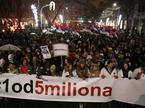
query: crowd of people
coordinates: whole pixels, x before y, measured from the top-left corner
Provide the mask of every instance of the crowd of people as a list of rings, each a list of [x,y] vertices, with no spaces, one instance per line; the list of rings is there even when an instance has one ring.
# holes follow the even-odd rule
[[[39,78],[43,75],[55,76],[70,77],[78,77],[83,79],[99,77],[104,79],[105,78],[126,78],[133,79],[131,78],[138,79],[145,79],[145,37],[137,35],[130,35],[123,33],[118,37],[110,37],[103,34],[98,29],[94,31],[90,28],[91,33],[86,31],[74,33],[74,31],[69,31],[62,33],[55,31],[48,33],[44,33],[34,30],[33,31],[27,30],[19,30],[14,32],[10,32],[0,33],[0,46],[10,43],[15,45],[22,49],[19,51],[0,51],[0,69],[1,73],[24,74],[37,74],[37,78]],[[62,56],[64,57],[53,57],[53,43],[65,43],[69,45],[69,57]],[[47,45],[53,58],[48,59],[44,59],[41,52],[40,46]]]

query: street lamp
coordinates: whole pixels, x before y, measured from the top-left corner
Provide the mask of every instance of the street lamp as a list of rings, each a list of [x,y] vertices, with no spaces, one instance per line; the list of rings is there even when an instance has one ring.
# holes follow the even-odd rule
[[[56,2],[52,1],[50,3],[45,5],[41,7],[40,14],[40,19],[41,29],[42,27],[42,15],[43,17],[42,12],[44,8],[49,7],[50,11],[52,10],[53,12],[55,9],[55,3]]]
[[[117,3],[113,3],[113,7],[116,7],[117,5]]]
[[[68,10],[68,7],[64,8],[67,10]]]
[[[110,18],[107,18],[106,21],[106,26],[109,26],[109,22]]]
[[[118,18],[117,24],[119,27],[122,19],[122,15],[120,14]]]
[[[32,11],[34,15],[35,23],[36,26],[38,26],[38,20],[39,22],[38,17],[38,11],[35,5],[33,3],[31,6]]]
[[[64,23],[64,19],[63,15],[60,14],[59,17],[62,24]]]

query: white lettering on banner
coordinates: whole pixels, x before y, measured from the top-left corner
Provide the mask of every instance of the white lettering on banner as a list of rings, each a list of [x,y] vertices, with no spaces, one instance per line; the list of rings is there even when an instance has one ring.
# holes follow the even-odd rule
[[[59,43],[61,44],[54,44],[53,46],[54,56],[68,56],[68,51],[69,53],[68,49],[68,45],[63,43]]]
[[[44,79],[47,79],[47,81],[36,79],[36,75],[18,75],[6,74],[2,74],[0,77],[0,97],[8,97],[12,98],[29,99],[37,100],[54,101],[66,101],[71,102],[69,101],[78,102],[108,102],[114,100],[115,100],[128,103],[141,105],[145,106],[145,102],[144,104],[145,98],[145,81],[143,80],[133,80],[123,79],[119,80],[113,79],[107,79],[101,80],[103,79],[96,78],[85,80],[80,79],[76,78],[67,78],[55,77],[43,76]]]

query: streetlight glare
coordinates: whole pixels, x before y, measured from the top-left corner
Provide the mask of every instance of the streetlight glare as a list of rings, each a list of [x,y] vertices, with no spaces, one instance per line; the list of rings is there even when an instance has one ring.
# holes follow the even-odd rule
[[[90,21],[89,19],[88,23],[92,23],[91,19]]]
[[[51,10],[54,11],[55,9],[55,3],[56,2],[52,1],[49,3],[49,8],[51,12]]]
[[[38,26],[38,11],[35,5],[33,3],[31,6],[32,11],[34,15],[35,23],[36,26]]]
[[[35,5],[33,3],[31,6],[31,9],[34,9],[35,7]]]
[[[68,10],[68,7],[64,8],[67,10]]]
[[[117,5],[117,3],[113,3],[113,7],[116,7]]]
[[[118,18],[118,23],[117,21],[119,27],[119,25],[120,25],[122,17],[121,13]]]
[[[41,28],[42,26],[42,16],[43,16],[42,12],[44,8],[49,7],[50,12],[51,10],[54,11],[56,6],[54,1],[49,2],[51,3],[45,5],[41,7],[40,12],[40,18]]]
[[[40,17],[43,17],[43,14],[40,14]]]
[[[110,18],[107,18],[106,21],[106,26],[110,25],[109,24],[109,22]]]
[[[79,21],[82,23],[84,23],[84,20],[82,19]]]
[[[59,17],[62,24],[64,20],[63,18],[63,15],[60,14]]]

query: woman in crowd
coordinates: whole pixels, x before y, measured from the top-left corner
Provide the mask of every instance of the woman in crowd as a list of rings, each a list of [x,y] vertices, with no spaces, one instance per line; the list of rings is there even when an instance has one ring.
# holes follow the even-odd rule
[[[100,71],[100,62],[96,62],[98,63],[94,63],[91,65],[90,72],[90,77],[92,78],[99,77]]]
[[[15,64],[11,63],[10,63],[8,67],[8,73],[17,74],[19,74],[19,71]]]
[[[68,78],[74,77],[78,77],[75,69],[74,70],[74,66],[72,64],[72,60],[69,59],[71,58],[65,58],[64,63],[64,68],[61,76],[64,77],[70,77]]]
[[[132,72],[129,67],[129,65],[130,64],[124,63],[122,68],[121,69],[118,74],[118,76],[123,78],[127,78],[131,79],[132,77]]]
[[[48,75],[47,70],[45,67],[46,66],[46,62],[43,58],[42,55],[38,55],[37,66],[35,72],[36,70],[37,78],[38,78],[42,75]]]
[[[58,76],[57,69],[56,68],[56,64],[55,66],[54,64],[50,66],[50,70],[48,74],[50,76]]]
[[[76,72],[79,78],[82,78],[84,81],[85,79],[90,77],[90,71],[87,66],[86,63],[87,62],[83,59],[81,59],[76,69]]]
[[[27,59],[24,58],[24,59],[21,66],[20,67],[20,73],[23,74],[32,74],[33,72],[32,68],[29,64]]]
[[[34,70],[36,70],[37,66],[37,59],[38,59],[35,53],[32,53],[32,65]]]
[[[67,63],[64,67],[64,69],[62,73],[62,77],[70,77],[68,78],[73,77],[73,72],[72,74],[73,69],[71,64]]]
[[[144,66],[140,66],[140,67],[135,69],[133,72],[133,78],[137,80],[141,79],[145,79],[145,67]]]
[[[5,71],[5,67],[6,69],[5,64],[6,66],[6,62],[4,58],[4,57],[0,57],[0,73],[4,73]]]
[[[99,76],[103,79],[106,78],[113,78],[113,77],[117,78],[117,72],[115,68],[114,67],[114,61],[110,60],[108,60],[106,64],[108,64],[102,68]]]

